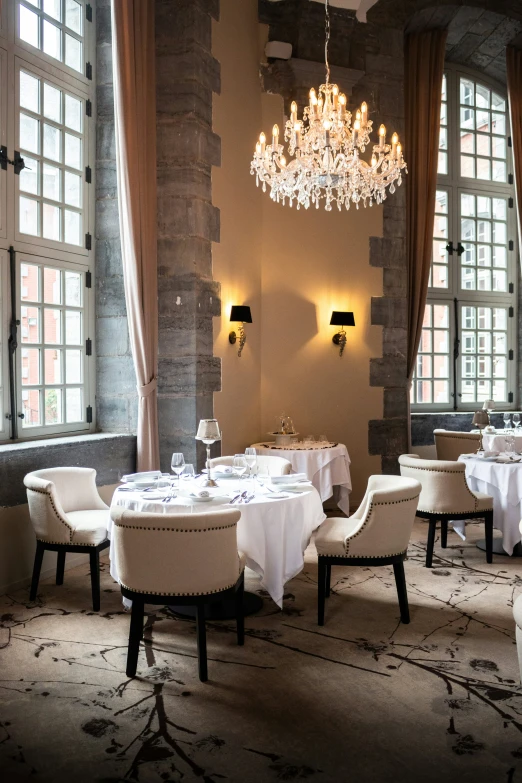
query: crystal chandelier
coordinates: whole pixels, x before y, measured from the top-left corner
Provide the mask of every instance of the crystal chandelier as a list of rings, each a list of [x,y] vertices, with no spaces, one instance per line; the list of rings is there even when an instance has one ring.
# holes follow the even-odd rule
[[[261,182],[263,192],[270,186],[270,196],[275,201],[306,208],[313,204],[319,209],[319,202],[324,199],[325,210],[330,211],[334,202],[340,211],[343,205],[348,209],[353,202],[358,209],[361,202],[364,206],[381,203],[386,197],[386,188],[393,194],[395,190],[395,181],[399,186],[402,181],[402,171],[406,167],[397,133],[393,133],[390,144],[386,143],[386,127],[381,124],[379,130],[379,143],[374,145],[370,163],[361,158],[370,142],[372,123],[368,118],[368,107],[364,101],[354,116],[347,108],[347,99],[336,84],[331,84],[328,57],[328,47],[330,36],[329,0],[325,0],[325,49],[326,83],[321,85],[317,95],[314,87],[310,90],[309,105],[304,108],[303,119],[299,120],[295,100],[291,105],[291,118],[285,123],[284,140],[288,145],[289,162],[284,155],[284,146],[279,143],[279,127],[273,126],[271,144],[267,144],[265,134],[261,132],[251,164],[251,174],[255,174],[257,187]]]

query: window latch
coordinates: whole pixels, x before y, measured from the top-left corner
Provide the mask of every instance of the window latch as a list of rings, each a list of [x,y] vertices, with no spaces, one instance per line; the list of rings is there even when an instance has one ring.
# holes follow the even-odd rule
[[[454,249],[452,241],[450,241],[446,246],[446,250],[448,253],[448,255],[452,256],[453,254]]]
[[[7,148],[4,146],[0,146],[0,168],[3,170],[7,170],[7,164],[13,165],[15,174],[19,175],[22,170],[26,168],[24,160],[19,151],[15,151],[13,160],[9,159],[7,153]]]
[[[459,241],[457,246],[456,251],[459,257],[464,253],[465,249],[461,243]]]

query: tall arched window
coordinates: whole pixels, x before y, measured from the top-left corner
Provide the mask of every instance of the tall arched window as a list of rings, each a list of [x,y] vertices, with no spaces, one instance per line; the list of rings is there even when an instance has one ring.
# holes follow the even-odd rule
[[[452,410],[472,410],[488,398],[505,408],[514,407],[516,400],[516,380],[517,266],[515,196],[513,182],[507,98],[502,90],[461,69],[448,69],[444,75],[439,150],[438,178],[431,273],[422,334],[411,393],[411,402],[415,409]]]

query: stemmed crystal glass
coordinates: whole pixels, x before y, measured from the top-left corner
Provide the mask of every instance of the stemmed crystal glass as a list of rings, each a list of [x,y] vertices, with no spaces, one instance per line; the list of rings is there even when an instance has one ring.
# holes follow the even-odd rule
[[[240,477],[246,472],[247,468],[247,462],[245,458],[245,455],[241,454],[235,454],[233,460],[233,469],[236,474]]]
[[[194,465],[189,463],[185,465],[183,471],[181,475],[184,480],[190,480],[194,479],[195,476]]]
[[[251,447],[247,447],[249,448],[245,448],[245,459],[249,469],[249,475],[251,478],[254,469],[257,464],[257,454],[255,448]]]
[[[511,429],[511,414],[508,412],[503,414],[504,428],[505,429]]]
[[[171,460],[171,467],[173,472],[177,475],[178,479],[178,490],[180,485],[180,477],[183,472],[185,468],[185,462],[183,453],[173,453]]]
[[[519,414],[518,412],[513,414],[513,422],[516,432],[518,433],[521,423],[520,412]]]

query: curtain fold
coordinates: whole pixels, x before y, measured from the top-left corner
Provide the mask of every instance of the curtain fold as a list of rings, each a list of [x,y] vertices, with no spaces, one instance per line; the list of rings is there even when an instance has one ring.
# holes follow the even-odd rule
[[[405,38],[405,135],[406,145],[405,156],[408,164],[407,193],[407,249],[408,275],[408,333],[407,376],[410,381],[413,375],[421,332],[427,293],[432,251],[437,174],[442,83],[447,30],[434,29],[408,34]]]
[[[117,171],[120,227],[126,304],[132,354],[135,368],[139,401],[137,440],[137,470],[159,469],[159,444],[157,407],[158,335],[157,262],[155,52],[154,0],[112,0],[112,34]]]
[[[507,79],[508,94],[511,124],[511,129],[517,202],[519,239],[522,238],[522,116],[522,50],[509,46],[506,51]]]

